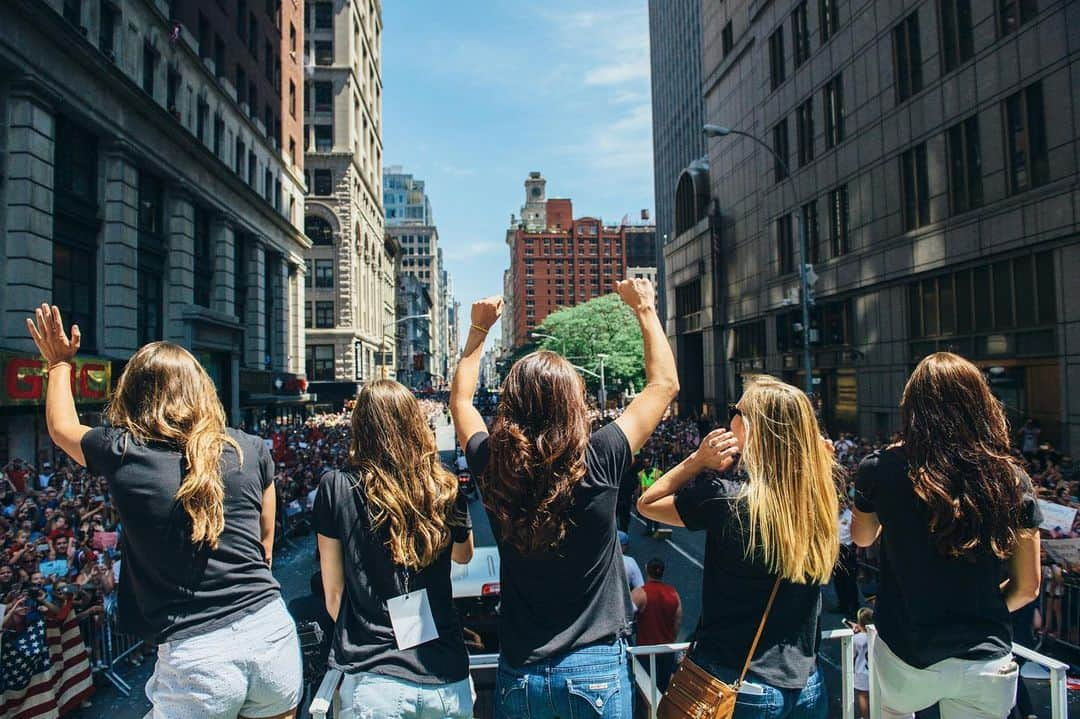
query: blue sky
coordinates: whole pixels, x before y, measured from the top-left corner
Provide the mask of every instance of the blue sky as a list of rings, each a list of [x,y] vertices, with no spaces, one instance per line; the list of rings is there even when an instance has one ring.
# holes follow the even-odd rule
[[[426,182],[444,253],[466,321],[472,300],[502,292],[502,272],[509,263],[505,235],[511,213],[517,213],[524,200],[523,182],[529,171],[540,170],[547,180],[548,197],[572,197],[576,216],[592,215],[617,224],[626,212],[634,219],[642,208],[653,209],[653,184],[647,0],[568,1],[488,0],[383,0],[383,165],[400,165]]]

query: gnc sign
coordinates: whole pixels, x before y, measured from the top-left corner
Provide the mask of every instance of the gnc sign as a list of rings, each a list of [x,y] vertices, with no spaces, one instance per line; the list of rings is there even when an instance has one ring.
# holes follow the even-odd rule
[[[0,351],[0,367],[3,389],[0,393],[0,406],[43,404],[47,382],[47,364],[42,358]],[[107,399],[111,386],[111,362],[102,358],[76,358],[72,380],[72,389],[77,401],[103,402]]]

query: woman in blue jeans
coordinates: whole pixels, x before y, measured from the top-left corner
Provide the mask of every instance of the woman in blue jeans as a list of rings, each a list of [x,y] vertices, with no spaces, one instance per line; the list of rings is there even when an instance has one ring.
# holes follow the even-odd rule
[[[746,680],[737,695],[735,719],[824,719],[828,713],[828,695],[816,662],[821,586],[829,581],[839,553],[837,468],[830,447],[822,438],[812,406],[803,391],[768,376],[753,377],[738,404],[730,406],[730,431],[721,428],[709,434],[691,456],[666,474],[639,498],[639,512],[664,523],[707,532],[703,580],[702,612],[691,657],[701,667],[727,684],[736,683],[774,586],[779,588]],[[744,484],[722,480],[705,471],[722,472],[732,467],[738,455],[748,478]]]
[[[366,384],[358,395],[352,416],[348,471],[330,471],[322,479],[313,509],[327,611],[335,621],[330,664],[345,673],[339,693],[342,705],[339,719],[466,719],[472,717],[472,686],[469,676],[469,661],[458,616],[453,604],[450,576],[451,561],[467,564],[474,552],[467,501],[459,491],[457,478],[443,467],[428,422],[412,392],[395,381],[382,380]]]
[[[482,300],[473,306],[471,331],[451,389],[451,409],[459,439],[478,482],[501,554],[500,666],[497,674],[496,716],[502,719],[572,717],[631,719],[633,698],[626,640],[633,613],[615,521],[621,476],[658,423],[678,388],[675,362],[655,311],[653,287],[647,280],[620,281],[618,294],[635,312],[644,336],[647,386],[616,421],[592,434],[583,381],[568,360],[551,352],[537,352],[518,361],[507,375],[491,435],[473,404],[484,340],[501,311],[501,299]]]

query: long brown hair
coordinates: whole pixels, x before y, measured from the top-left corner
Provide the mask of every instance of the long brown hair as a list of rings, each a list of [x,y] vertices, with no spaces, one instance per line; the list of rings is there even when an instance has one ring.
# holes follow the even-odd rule
[[[929,530],[938,552],[949,558],[967,557],[978,551],[989,551],[1001,559],[1013,554],[1021,521],[1022,494],[1020,470],[1011,455],[1009,432],[1004,412],[979,369],[969,361],[953,353],[941,352],[929,355],[918,364],[905,386],[901,401],[903,424],[903,447],[909,463],[909,474],[915,493],[929,507]]]
[[[212,550],[217,548],[219,538],[224,529],[224,486],[221,463],[222,454],[226,446],[232,446],[242,464],[243,456],[240,446],[227,432],[225,413],[212,380],[192,354],[178,345],[167,342],[152,342],[139,349],[128,362],[104,415],[113,426],[125,429],[140,442],[158,441],[177,446],[184,455],[187,472],[175,496],[192,521],[192,542],[197,545],[205,542]]]
[[[813,409],[805,392],[766,374],[753,377],[738,404],[747,431],[741,460],[750,478],[741,491],[748,505],[749,527],[748,556],[759,550],[770,571],[794,583],[828,583],[839,555],[838,527],[838,468],[833,455],[826,447]]]
[[[357,471],[358,487],[363,491],[370,514],[373,530],[385,526],[388,531],[387,547],[395,564],[416,571],[431,565],[450,542],[450,520],[457,494],[457,478],[445,469],[440,460],[433,434],[417,400],[407,388],[394,380],[379,380],[365,385],[358,394],[352,414],[349,459]]]
[[[569,362],[558,354],[542,351],[528,355],[514,364],[507,376],[489,442],[490,463],[480,482],[485,504],[491,512],[505,541],[525,556],[555,550],[567,534],[574,489],[585,475],[585,454],[590,429],[583,381]]]

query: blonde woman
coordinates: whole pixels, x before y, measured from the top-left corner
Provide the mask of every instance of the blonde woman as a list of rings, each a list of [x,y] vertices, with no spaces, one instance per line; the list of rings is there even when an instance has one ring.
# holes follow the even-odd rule
[[[643,514],[662,523],[707,531],[701,616],[691,659],[721,680],[733,684],[737,679],[777,578],[779,590],[735,708],[736,719],[767,717],[818,719],[828,715],[828,697],[816,660],[821,587],[829,581],[839,553],[836,466],[830,448],[823,440],[811,404],[803,392],[772,377],[754,377],[739,402],[729,408],[731,430],[718,429],[709,434],[691,456],[662,477],[639,498],[638,509]],[[707,470],[726,471],[739,455],[749,480],[743,484],[707,477],[691,481]]]
[[[106,478],[122,523],[125,545],[118,592],[121,627],[158,645],[158,662],[145,691],[154,707],[147,717],[292,718],[301,695],[301,659],[295,627],[281,599],[279,586],[270,571],[275,509],[272,460],[261,439],[229,428],[212,380],[187,349],[165,342],[148,343],[132,356],[119,379],[105,415],[111,426],[92,428],[80,424],[72,393],[72,362],[79,348],[80,334],[76,325],[67,336],[58,309],[44,304],[26,324],[49,369],[46,417],[51,439],[79,464]]]
[[[411,391],[395,381],[381,380],[365,385],[356,399],[351,420],[350,472],[328,472],[323,478],[315,501],[314,512],[327,609],[335,624],[330,665],[346,673],[340,691],[342,703],[341,719],[360,717],[393,717],[397,719],[464,719],[472,716],[472,697],[467,650],[451,593],[450,562],[468,563],[473,550],[467,500],[459,491],[457,478],[442,466],[428,421]]]

